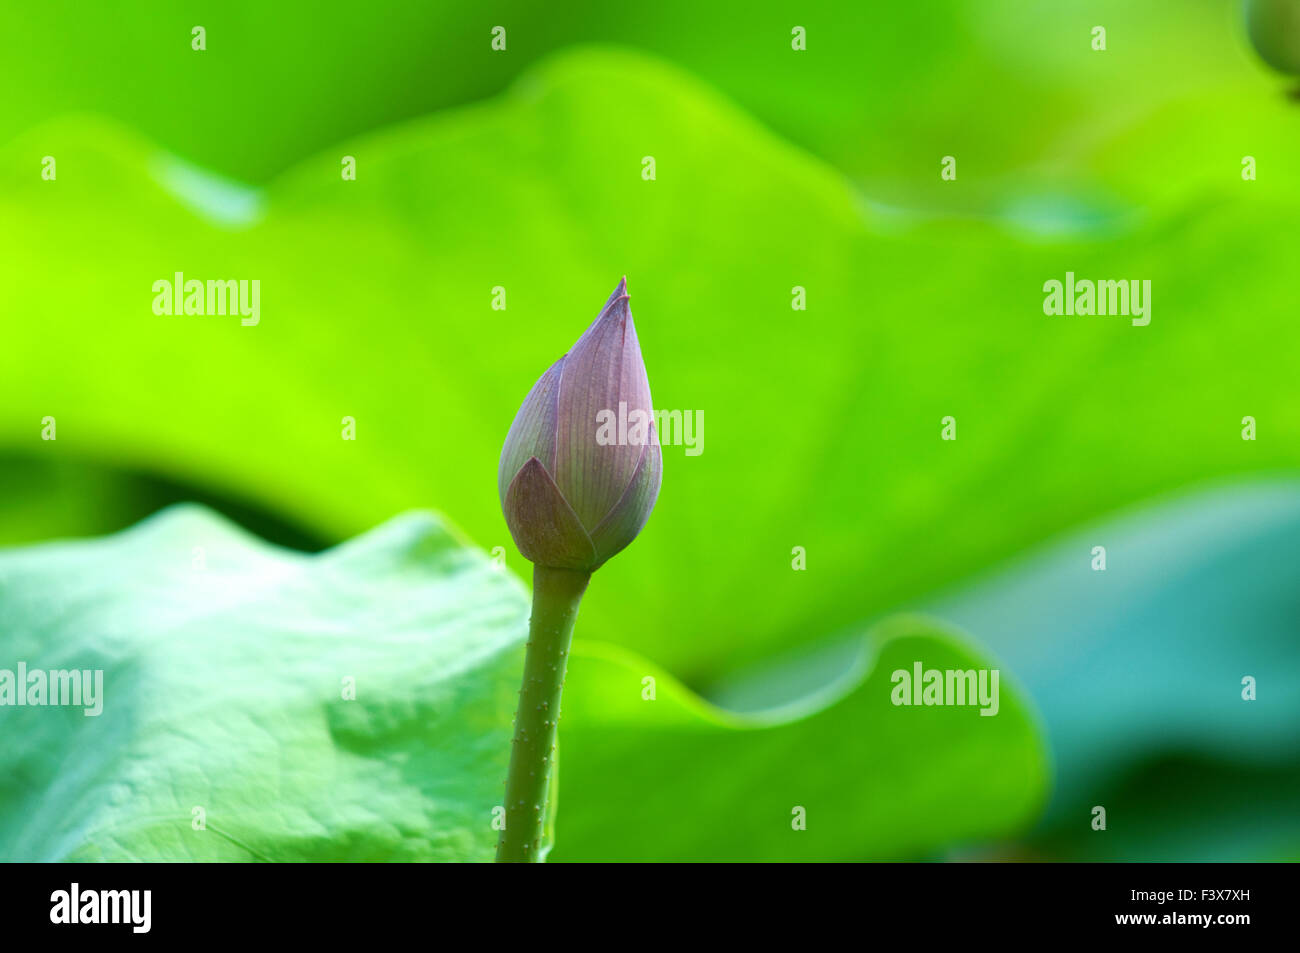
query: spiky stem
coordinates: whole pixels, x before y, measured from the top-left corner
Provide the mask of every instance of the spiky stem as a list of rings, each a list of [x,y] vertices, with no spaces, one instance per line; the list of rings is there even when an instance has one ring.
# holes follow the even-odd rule
[[[506,784],[505,823],[497,848],[496,862],[541,862],[544,858],[543,844],[562,690],[573,629],[581,600],[590,579],[589,572],[534,566],[533,606],[519,704],[515,719],[514,736]]]

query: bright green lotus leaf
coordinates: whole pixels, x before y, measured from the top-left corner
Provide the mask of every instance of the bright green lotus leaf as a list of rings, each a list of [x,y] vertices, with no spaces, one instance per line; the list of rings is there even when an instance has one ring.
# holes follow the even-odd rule
[[[855,664],[819,692],[780,710],[742,715],[710,706],[661,669],[610,645],[577,644],[567,682],[562,724],[563,799],[553,860],[664,860],[737,861],[894,859],[931,855],[954,846],[1010,837],[1034,820],[1046,794],[1047,766],[1037,725],[1009,671],[1000,670],[997,714],[981,715],[979,707],[915,707],[892,703],[896,671],[912,673],[917,662],[928,670],[973,672],[997,667],[934,622],[899,616],[871,631]]]
[[[233,0],[215,6],[192,0],[171,0],[109,7],[54,0],[46,5],[11,5],[0,41],[0,69],[9,84],[25,88],[24,96],[11,97],[0,125],[0,139],[54,116],[93,110],[139,129],[171,150],[246,181],[263,181],[307,155],[335,141],[436,108],[480,97],[504,87],[531,45],[519,34],[511,56],[491,55],[489,21],[462,4],[442,2],[390,3],[380,8],[334,0],[324,2]],[[193,30],[203,28],[202,51]]]
[[[1195,478],[1300,465],[1300,392],[1290,385],[1297,328],[1291,306],[1292,230],[1300,203],[1228,183],[1099,241],[1048,237],[1069,215],[1051,213],[1034,241],[995,222],[916,218],[867,209],[838,174],[771,135],[699,84],[654,60],[590,50],[539,67],[499,101],[347,143],[301,165],[259,194],[230,193],[107,124],[68,120],[10,145],[0,156],[0,251],[18,279],[0,288],[11,321],[0,357],[0,441],[14,453],[110,463],[251,502],[335,540],[436,499],[480,545],[503,547],[513,568],[523,568],[504,527],[494,486],[500,445],[527,388],[581,331],[624,273],[657,406],[703,415],[701,454],[666,446],[662,496],[638,542],[603,569],[584,606],[584,634],[643,652],[691,683],[853,627],[1066,527]],[[156,316],[153,285],[177,273],[262,281],[259,324],[245,328],[238,317]],[[1151,322],[1044,315],[1044,281],[1077,276],[1152,281]],[[57,181],[40,180],[31,156],[61,155]],[[339,155],[357,156],[358,180],[340,179]],[[1257,419],[1259,440],[1240,439],[1245,415]],[[956,441],[940,440],[945,416],[956,418]],[[57,441],[41,440],[45,417],[57,419]],[[794,547],[806,550],[807,571],[792,570]],[[807,311],[791,310],[796,287],[806,290]],[[642,178],[645,156],[656,159],[656,178]]]
[[[670,61],[726,95],[778,133],[823,158],[883,200],[952,211],[1021,214],[1007,200],[1050,193],[1124,200],[1142,207],[1170,186],[1236,175],[1242,155],[1257,155],[1264,169],[1254,189],[1289,181],[1280,172],[1296,149],[1295,108],[1249,46],[1239,0],[1093,0],[1085,5],[1026,0],[929,0],[921,4],[847,4],[839,0],[803,0],[796,9],[775,0],[750,0],[741,17],[732,5],[662,0],[651,8],[626,3],[543,7],[525,0],[498,0],[491,9],[440,0],[385,4],[383,11],[344,0],[229,0],[218,7],[196,0],[107,7],[53,0],[14,7],[0,36],[0,71],[24,95],[12,97],[0,122],[0,140],[54,116],[94,110],[131,125],[170,150],[242,180],[261,183],[320,149],[375,128],[498,93],[545,56],[565,47],[594,43],[632,48]],[[946,154],[958,158],[958,181],[941,181],[938,162]],[[1174,129],[1160,123],[1167,109],[1182,112],[1189,121]],[[195,25],[205,28],[205,50],[192,49]],[[506,50],[491,49],[495,27],[505,30]],[[1096,27],[1106,29],[1105,50],[1094,49]],[[1123,163],[1109,162],[1106,154],[1123,147]]]
[[[0,858],[8,860],[272,860],[279,861],[486,860],[494,853],[493,808],[500,800],[528,610],[523,588],[428,515],[410,514],[324,554],[309,556],[267,546],[205,509],[177,506],[118,536],[96,541],[55,543],[0,552],[0,670],[103,672],[92,707],[0,706]]]
[[[0,731],[0,858],[26,860],[486,860],[494,850],[493,812],[505,774],[528,607],[521,585],[427,514],[409,514],[332,550],[310,556],[267,546],[202,507],[172,508],[124,533],[98,541],[52,543],[0,552]],[[984,667],[988,664],[919,624],[900,622],[865,679],[836,698],[811,699],[800,712],[760,720],[719,713],[640,658],[591,643],[575,652],[565,699],[560,836],[570,838],[567,857],[876,857],[930,850],[956,839],[992,837],[1026,821],[1043,797],[1042,742],[1015,689],[1004,679],[995,718],[972,709],[895,708],[888,703],[890,666]],[[16,704],[20,662],[28,672],[23,700],[36,703],[37,672],[103,672],[75,705]],[[810,834],[791,840],[787,806],[769,813],[791,796],[814,812]],[[643,702],[643,673],[661,681],[655,703]],[[684,810],[711,822],[680,825]],[[765,792],[734,804],[739,792]],[[728,816],[724,833],[710,819]]]

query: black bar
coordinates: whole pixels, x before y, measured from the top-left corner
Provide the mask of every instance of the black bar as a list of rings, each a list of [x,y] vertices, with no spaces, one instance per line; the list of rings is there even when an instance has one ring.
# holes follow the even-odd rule
[[[608,940],[655,934],[667,939],[698,934],[701,926],[733,939],[784,926],[816,936],[848,926],[850,937],[882,939],[901,930],[927,942],[946,937],[961,939],[1131,936],[1181,943],[1199,936],[1221,942],[1291,933],[1295,870],[1288,865],[1250,864],[961,864],[819,865],[816,871],[777,865],[626,866],[594,872],[583,865],[549,865],[536,869],[415,865],[40,865],[0,864],[0,936],[48,940],[181,940],[192,937],[215,941],[281,937],[337,943],[351,936],[363,940],[406,929],[426,929],[429,947],[465,945],[465,931],[492,946],[507,922],[533,922],[540,937],[566,938],[590,933],[598,923]],[[53,923],[70,905],[73,882],[85,912],[101,907],[102,894],[88,902],[88,892],[149,890],[148,931],[143,930],[143,892],[131,908],[115,893],[101,909],[121,911],[118,924]],[[69,903],[59,908],[60,890]]]

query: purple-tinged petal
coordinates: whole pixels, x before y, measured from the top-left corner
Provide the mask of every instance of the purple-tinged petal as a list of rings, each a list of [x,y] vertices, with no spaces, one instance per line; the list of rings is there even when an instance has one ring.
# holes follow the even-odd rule
[[[512,424],[505,441],[500,459],[498,480],[500,500],[504,506],[508,486],[530,457],[536,457],[549,472],[553,472],[555,457],[557,399],[558,387],[566,360],[562,356],[537,381],[524,400]]]
[[[565,372],[558,391],[556,457],[552,476],[585,527],[594,527],[605,518],[625,493],[641,458],[642,445],[630,442],[601,445],[596,438],[601,412],[614,415],[616,435],[643,414],[641,433],[648,436],[652,412],[650,389],[627,297],[615,291],[606,307],[566,356]]]
[[[589,536],[539,460],[534,456],[526,462],[511,482],[506,492],[504,506],[507,523],[516,544],[522,554],[536,564],[550,567],[586,570],[593,568],[597,561],[595,549]]]
[[[642,456],[632,479],[622,497],[610,512],[590,534],[600,565],[632,542],[644,526],[655,504],[661,486],[662,468],[662,452],[652,425],[652,442],[644,446]]]

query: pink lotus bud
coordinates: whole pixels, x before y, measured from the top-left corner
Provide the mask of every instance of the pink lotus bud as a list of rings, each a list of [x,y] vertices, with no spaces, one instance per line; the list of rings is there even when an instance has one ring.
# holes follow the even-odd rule
[[[547,370],[528,393],[505,439],[499,470],[499,491],[507,524],[521,553],[535,564],[556,568],[592,571],[628,545],[641,530],[655,504],[661,483],[662,457],[655,428],[648,381],[629,305],[624,277],[595,320],[569,352]]]

